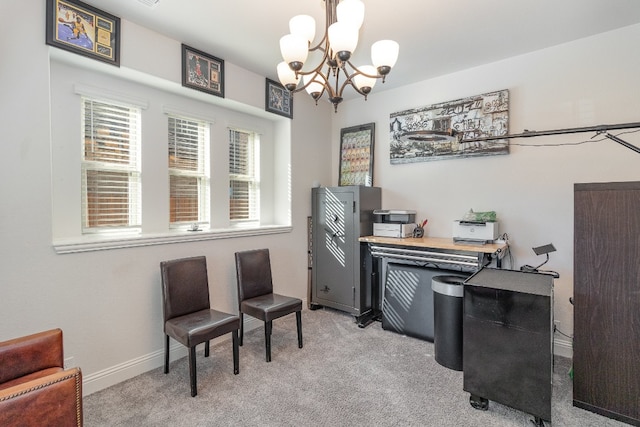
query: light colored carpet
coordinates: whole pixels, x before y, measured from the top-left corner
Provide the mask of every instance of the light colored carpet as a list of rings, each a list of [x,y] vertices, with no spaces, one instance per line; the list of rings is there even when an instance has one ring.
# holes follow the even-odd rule
[[[265,363],[263,328],[246,332],[240,352],[240,375],[233,375],[231,339],[213,345],[209,359],[200,351],[197,358],[198,396],[190,397],[188,362],[185,357],[172,363],[166,376],[161,367],[86,397],[84,401],[85,426],[369,426],[461,426],[532,427],[531,416],[492,401],[487,411],[476,410],[469,405],[469,394],[463,391],[463,373],[447,369],[434,361],[434,344],[383,330],[379,321],[360,329],[350,315],[328,309],[314,311],[303,310],[304,349],[298,349],[294,315],[275,320],[272,339],[272,363]],[[627,425],[572,406],[572,384],[568,375],[570,359],[556,357],[553,382],[552,425],[560,427],[613,427]]]

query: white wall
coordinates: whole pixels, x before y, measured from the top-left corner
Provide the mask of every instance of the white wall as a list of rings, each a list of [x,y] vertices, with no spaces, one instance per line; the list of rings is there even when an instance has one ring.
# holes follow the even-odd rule
[[[367,101],[355,100],[342,104],[333,122],[333,183],[337,183],[340,129],[374,121],[376,125],[374,169],[374,185],[382,187],[383,209],[417,209],[419,218],[429,218],[426,235],[451,238],[451,223],[471,208],[477,211],[496,210],[500,223],[500,229],[509,234],[515,269],[524,264],[538,265],[545,257],[537,257],[530,248],[552,242],[558,251],[551,254],[547,267],[561,274],[555,285],[555,315],[563,332],[573,334],[573,314],[569,299],[573,291],[573,183],[584,182],[630,181],[640,180],[640,155],[609,140],[574,146],[548,147],[525,147],[512,145],[510,155],[391,165],[389,159],[389,117],[391,113],[503,89],[510,91],[510,133],[522,133],[525,129],[538,131],[610,124],[640,122],[640,55],[637,47],[640,40],[640,24],[620,30],[414,84],[396,90],[382,91],[384,85],[377,85]],[[511,140],[511,144],[559,144],[590,140],[594,133]],[[556,334],[556,353],[570,354],[570,340]],[[640,148],[640,133],[620,135],[624,139]],[[410,52],[402,52],[399,61],[411,61]]]
[[[86,394],[161,365],[163,342],[159,264],[161,260],[202,254],[207,256],[214,308],[236,312],[236,290],[233,252],[267,246],[271,250],[275,288],[280,292],[306,298],[307,282],[307,216],[311,214],[309,189],[314,181],[328,182],[331,170],[330,130],[331,110],[318,108],[305,97],[296,98],[291,126],[291,168],[278,174],[291,177],[291,233],[59,255],[52,248],[52,151],[50,117],[53,111],[76,111],[73,105],[50,104],[49,52],[59,56],[57,49],[45,45],[45,1],[4,0],[0,4],[0,13],[7,21],[0,29],[0,94],[0,125],[3,130],[0,139],[4,155],[0,170],[2,207],[0,211],[0,341],[58,326],[64,330],[65,355],[83,370]],[[120,70],[111,66],[108,71],[127,78],[143,78],[153,85],[180,86],[180,43],[123,20],[123,45]],[[226,62],[226,100],[211,96],[211,102],[251,111],[264,110],[264,78]],[[89,67],[105,68],[105,64],[79,57]],[[276,124],[275,137],[282,135],[284,126]]]

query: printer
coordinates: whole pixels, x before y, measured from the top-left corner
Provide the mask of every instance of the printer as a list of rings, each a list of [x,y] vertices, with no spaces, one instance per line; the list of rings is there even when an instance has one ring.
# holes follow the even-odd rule
[[[453,223],[453,239],[454,243],[463,243],[478,244],[493,243],[499,236],[499,227],[498,222],[492,222],[456,220]]]
[[[374,218],[373,231],[374,236],[399,238],[412,237],[416,225],[415,221],[416,211],[410,210],[385,210],[379,209],[373,211]]]

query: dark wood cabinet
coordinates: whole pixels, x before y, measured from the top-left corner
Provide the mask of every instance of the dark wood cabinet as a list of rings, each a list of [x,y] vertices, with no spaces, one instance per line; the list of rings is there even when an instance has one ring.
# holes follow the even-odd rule
[[[573,405],[633,425],[640,426],[640,182],[574,184],[574,333],[573,356],[574,374]]]

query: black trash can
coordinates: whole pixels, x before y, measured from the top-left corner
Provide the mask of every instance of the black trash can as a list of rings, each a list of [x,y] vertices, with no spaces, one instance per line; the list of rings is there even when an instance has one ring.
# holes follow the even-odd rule
[[[463,371],[463,313],[464,277],[452,275],[443,275],[432,278],[432,286],[434,301],[434,342],[435,360],[441,365],[453,370]]]

